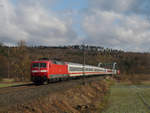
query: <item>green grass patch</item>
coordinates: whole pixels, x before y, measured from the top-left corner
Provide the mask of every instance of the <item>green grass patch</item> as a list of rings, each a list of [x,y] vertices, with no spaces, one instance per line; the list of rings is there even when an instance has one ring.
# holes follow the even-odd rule
[[[141,85],[143,86],[138,86],[138,91],[140,94],[141,95],[142,95],[146,103],[150,106],[150,86],[145,85],[147,86]]]
[[[0,83],[0,88],[13,86],[18,85],[20,84],[12,84]]]
[[[150,110],[146,107],[137,94],[137,89],[132,85],[127,84],[129,85],[127,85],[117,84],[111,87],[111,93],[109,99],[108,109],[103,112],[104,113],[148,113],[149,111]],[[150,96],[150,86],[149,88],[145,87],[147,88],[141,87],[140,89],[138,86],[138,92],[143,93],[141,92],[145,92],[145,97],[147,100]],[[148,102],[150,103],[150,98]]]
[[[16,81],[14,79],[4,78],[0,81],[10,83]]]
[[[30,83],[19,82],[17,83],[0,83],[0,88],[8,87],[15,86],[16,86],[28,84]]]

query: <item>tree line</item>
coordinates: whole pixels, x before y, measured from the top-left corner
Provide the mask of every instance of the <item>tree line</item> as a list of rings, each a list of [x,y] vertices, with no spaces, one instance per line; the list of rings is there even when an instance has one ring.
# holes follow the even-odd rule
[[[16,80],[17,81],[29,81],[30,79],[30,69],[31,61],[36,60],[43,57],[46,57],[50,59],[59,59],[63,61],[79,63],[83,63],[83,45],[60,46],[52,47],[44,46],[40,46],[30,47],[26,45],[25,41],[21,41],[14,47],[10,47],[6,46],[1,43],[0,44],[0,59],[1,63],[0,68],[0,79],[3,78],[12,78]],[[148,53],[147,53],[125,52],[120,50],[109,49],[104,47],[92,46],[86,45],[85,48],[85,60],[86,64],[90,65],[94,65],[97,66],[99,62],[108,64],[110,63],[117,62],[118,66],[118,69],[122,70],[121,71],[121,73],[129,75],[130,74],[150,74],[149,67],[150,69],[150,64],[149,60],[150,58],[150,54]]]

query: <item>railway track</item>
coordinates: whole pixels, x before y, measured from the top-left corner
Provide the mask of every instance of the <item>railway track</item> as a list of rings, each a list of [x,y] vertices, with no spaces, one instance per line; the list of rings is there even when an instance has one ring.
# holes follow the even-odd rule
[[[11,92],[14,92],[27,89],[39,88],[40,87],[51,85],[54,84],[52,85],[66,82],[76,81],[79,82],[79,81],[84,84],[85,81],[85,83],[88,82],[95,80],[95,78],[98,78],[99,81],[99,78],[102,79],[105,77],[101,76],[100,77],[96,77],[84,78],[85,79],[81,78],[79,79],[75,79],[64,81],[58,81],[44,85],[37,85],[33,83],[25,84],[24,84],[13,86],[8,87],[0,88],[0,95],[3,94]]]
[[[0,91],[0,110],[2,109],[6,109],[14,105],[25,103],[27,103],[36,99],[47,96],[48,95],[54,93],[61,93],[68,89],[75,87],[79,85],[83,84],[83,79],[78,79],[74,80],[64,81],[61,82],[51,83],[47,85],[41,85],[37,86],[33,84],[23,86],[13,87],[1,88]],[[99,76],[97,77],[92,77],[84,79],[84,82],[87,83],[94,81],[99,81],[105,78],[103,76]]]

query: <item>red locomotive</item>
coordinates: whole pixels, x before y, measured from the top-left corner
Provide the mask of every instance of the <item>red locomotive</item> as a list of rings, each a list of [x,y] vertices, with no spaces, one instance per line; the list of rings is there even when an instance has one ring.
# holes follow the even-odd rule
[[[84,65],[75,63],[65,62],[58,61],[54,60],[42,59],[43,60],[34,61],[32,62],[31,67],[31,80],[36,83],[42,83],[46,81],[47,82],[60,80],[65,79],[77,77],[87,76],[98,75],[107,75],[120,74],[118,73],[120,72],[115,69],[108,69],[100,67],[93,66],[89,65]]]

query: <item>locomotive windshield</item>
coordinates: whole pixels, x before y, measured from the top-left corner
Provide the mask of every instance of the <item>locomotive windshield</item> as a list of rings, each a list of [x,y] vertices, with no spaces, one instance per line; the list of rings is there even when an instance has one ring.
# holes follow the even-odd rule
[[[46,63],[33,63],[32,66],[34,68],[38,67],[39,68],[46,68]]]

